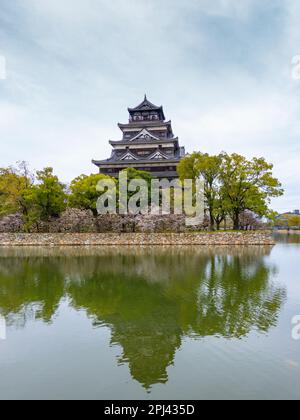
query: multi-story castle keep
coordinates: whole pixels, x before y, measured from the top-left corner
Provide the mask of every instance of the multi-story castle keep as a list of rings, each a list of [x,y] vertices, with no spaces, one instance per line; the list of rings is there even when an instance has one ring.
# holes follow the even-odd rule
[[[152,177],[173,179],[178,177],[176,169],[180,160],[185,154],[185,148],[179,146],[178,137],[174,137],[171,121],[166,121],[162,105],[159,107],[148,101],[146,95],[144,101],[136,107],[128,109],[130,118],[128,124],[118,124],[123,134],[122,140],[109,142],[113,148],[110,159],[104,160],[93,160],[93,162],[99,169],[100,173],[108,175],[113,177],[117,177],[119,172],[126,168],[133,168],[140,170],[151,172]]]

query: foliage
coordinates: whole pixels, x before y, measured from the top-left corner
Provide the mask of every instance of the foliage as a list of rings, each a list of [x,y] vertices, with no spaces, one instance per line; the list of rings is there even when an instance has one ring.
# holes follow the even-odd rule
[[[210,218],[210,225],[212,231],[214,229],[215,223],[219,226],[224,219],[226,214],[223,201],[220,196],[220,191],[218,182],[220,174],[221,156],[212,156],[198,152],[195,152],[188,156],[181,161],[178,166],[178,172],[181,180],[188,179],[196,179],[200,177],[204,180],[204,194]]]
[[[69,207],[91,210],[95,216],[97,213],[97,200],[100,194],[97,190],[97,186],[100,181],[105,180],[110,180],[114,178],[101,174],[91,174],[90,176],[82,175],[76,178],[71,182],[70,189],[71,193],[69,197],[68,202]]]
[[[127,175],[127,202],[139,191],[129,191],[128,189],[129,183],[133,180],[142,180],[146,181],[148,189],[147,192],[147,197],[143,197],[148,201],[148,204],[150,204],[151,196],[151,182],[153,178],[149,172],[137,170],[133,168],[128,168],[124,170],[120,173],[122,174],[126,173]],[[119,193],[119,189],[120,185],[118,185],[118,191]]]
[[[253,212],[262,217],[267,215],[269,211],[268,206],[271,197],[277,197],[283,194],[280,182],[272,175],[273,165],[266,162],[264,158],[255,158],[248,160],[243,156],[236,154],[229,155],[223,153],[222,164],[220,171],[221,189],[224,195],[231,216],[234,224],[234,229],[239,229],[239,218],[242,212],[248,210]]]
[[[240,155],[223,153],[211,156],[200,152],[194,152],[181,160],[178,166],[178,172],[181,180],[202,178],[204,182],[204,192],[206,207],[206,213],[209,218],[210,230],[226,227],[229,217],[233,222],[234,229],[247,228],[256,224],[259,218],[266,217],[275,223],[279,223],[278,215],[269,209],[270,199],[284,194],[280,182],[272,175],[273,165],[267,163],[264,158],[255,158],[249,160]],[[22,213],[26,229],[39,220],[47,220],[52,217],[58,217],[68,206],[92,211],[95,216],[97,212],[97,200],[102,193],[97,189],[98,181],[113,180],[116,186],[115,194],[119,194],[120,185],[117,180],[103,174],[81,175],[72,181],[69,194],[66,193],[66,186],[59,181],[52,168],[45,168],[34,175],[30,173],[26,164],[22,162],[16,167],[0,168],[0,217],[17,212]],[[127,191],[127,203],[132,198],[135,205],[139,206],[141,202],[150,204],[152,177],[150,173],[129,168],[123,171],[127,176],[127,185],[134,179],[146,181],[148,189],[147,197],[135,195],[138,191]],[[287,226],[300,226],[299,216],[291,217],[283,222]]]
[[[19,212],[23,214],[28,213],[28,209],[26,201],[24,197],[25,192],[30,189],[33,183],[34,179],[33,175],[29,171],[26,162],[19,162],[17,167],[0,168],[0,217],[3,216]]]
[[[134,179],[141,179],[146,181],[148,185],[149,189],[151,186],[151,182],[153,178],[152,179],[151,173],[144,171],[137,170],[133,168],[128,168],[124,170],[120,173],[126,173],[127,175],[128,183]]]
[[[293,227],[298,228],[300,227],[300,216],[298,215],[290,215],[287,217],[288,225],[289,227]]]
[[[243,156],[236,154],[229,155],[225,153],[215,156],[195,152],[183,159],[178,166],[178,172],[181,179],[196,179],[200,177],[204,180],[204,193],[207,207],[211,222],[211,230],[216,224],[219,229],[221,222],[225,220],[228,214],[232,219],[235,231],[240,229],[240,218],[244,211],[250,211],[261,217],[269,215],[270,211],[268,207],[271,197],[277,197],[283,194],[280,182],[272,175],[273,165],[266,162],[264,158],[255,158],[248,160]]]
[[[65,185],[60,182],[57,176],[53,174],[53,168],[48,167],[40,171],[37,171],[37,184],[33,185],[24,192],[24,197],[27,204],[30,209],[30,219],[35,219],[38,217],[43,220],[47,220],[51,217],[57,217],[66,209],[66,200]]]

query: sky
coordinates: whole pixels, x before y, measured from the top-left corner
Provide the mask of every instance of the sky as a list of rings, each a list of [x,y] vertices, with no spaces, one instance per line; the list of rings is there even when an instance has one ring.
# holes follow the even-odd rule
[[[151,102],[164,106],[166,117],[172,120],[174,132],[189,153],[195,150],[214,154],[222,151],[240,153],[250,158],[263,156],[274,165],[274,172],[283,184],[286,192],[284,197],[273,200],[272,205],[278,212],[300,208],[300,4],[297,0],[106,0],[0,0],[0,168],[22,160],[27,161],[33,171],[50,165],[65,183],[82,173],[89,174],[98,171],[91,163],[91,159],[104,159],[110,156],[111,151],[108,141],[122,139],[116,123],[128,121],[127,107],[139,104],[146,93]]]

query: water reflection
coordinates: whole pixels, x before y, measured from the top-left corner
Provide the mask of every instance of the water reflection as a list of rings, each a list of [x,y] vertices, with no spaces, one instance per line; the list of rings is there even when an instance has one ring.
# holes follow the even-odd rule
[[[276,231],[278,232],[274,232],[274,237],[277,243],[292,244],[300,244],[300,231],[296,232],[291,231],[288,233],[285,232],[287,231]]]
[[[12,249],[0,250],[0,314],[6,318],[8,324],[25,328],[27,319],[42,320],[46,323],[54,322],[62,299],[67,297],[74,310],[85,310],[95,328],[105,325],[111,329],[111,345],[119,345],[124,349],[118,363],[128,364],[132,377],[148,389],[152,384],[168,382],[167,369],[173,362],[175,354],[186,336],[202,337],[215,336],[230,338],[242,338],[254,330],[264,333],[275,326],[280,309],[285,297],[285,290],[272,282],[276,267],[271,265],[267,257],[271,251],[271,247],[199,248],[154,248],[126,249],[114,248]]]

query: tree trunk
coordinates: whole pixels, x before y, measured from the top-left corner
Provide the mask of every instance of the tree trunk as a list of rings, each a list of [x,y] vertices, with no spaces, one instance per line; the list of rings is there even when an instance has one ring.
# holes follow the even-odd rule
[[[210,230],[213,231],[215,230],[215,222],[214,218],[212,214],[212,212],[210,212]]]
[[[240,230],[239,217],[239,213],[235,213],[233,217],[233,229],[236,230]]]

